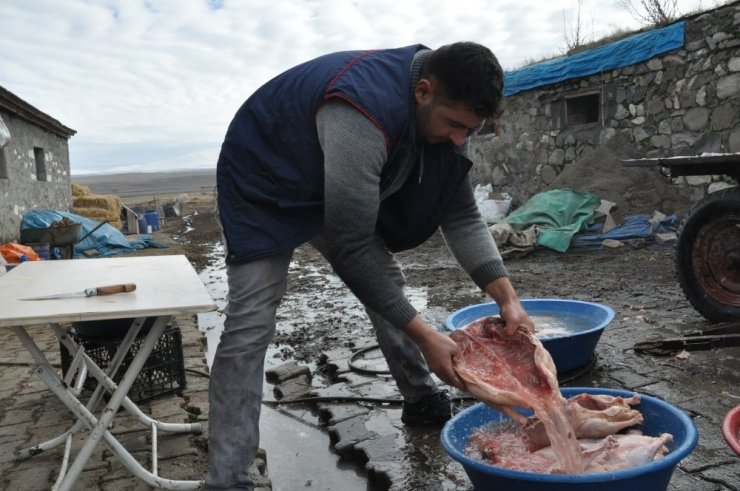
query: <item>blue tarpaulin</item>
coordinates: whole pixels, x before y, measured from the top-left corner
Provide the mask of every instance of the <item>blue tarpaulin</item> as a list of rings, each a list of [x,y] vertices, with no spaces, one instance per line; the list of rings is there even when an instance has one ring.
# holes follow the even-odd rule
[[[547,61],[505,73],[504,95],[508,96],[523,91],[560,82],[568,79],[584,77],[605,71],[620,68],[642,62],[660,54],[682,47],[684,42],[685,21],[680,21],[666,27],[655,29],[628,37],[612,43],[584,51],[576,54]]]
[[[600,246],[604,239],[622,240],[650,238],[659,233],[676,232],[677,228],[678,220],[675,215],[671,215],[659,221],[651,221],[651,215],[632,215],[625,217],[625,223],[620,225],[605,233],[581,233],[574,235],[571,245],[576,247],[595,246]],[[597,224],[600,226],[604,224]]]
[[[60,221],[65,218],[81,224],[81,238],[89,234],[85,239],[74,245],[74,258],[83,257],[83,251],[96,249],[99,256],[108,256],[151,247],[156,248],[166,248],[167,246],[152,240],[148,235],[139,236],[136,240],[130,241],[117,229],[110,224],[106,223],[96,229],[101,222],[68,212],[48,210],[34,210],[24,214],[21,223],[21,230],[47,228],[55,222]]]

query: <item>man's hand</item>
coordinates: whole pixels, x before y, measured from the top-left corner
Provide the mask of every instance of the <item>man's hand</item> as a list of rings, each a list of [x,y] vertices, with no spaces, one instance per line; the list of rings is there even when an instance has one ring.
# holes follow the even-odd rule
[[[520,303],[517,299],[517,301],[499,305],[501,318],[507,323],[503,331],[507,335],[513,335],[518,328],[523,328],[532,333],[535,331],[533,322]]]
[[[508,335],[513,335],[515,331],[521,327],[534,334],[534,327],[533,322],[521,304],[508,277],[501,277],[488,284],[485,290],[496,302],[499,307],[501,316],[506,323],[504,333]]]
[[[438,332],[426,323],[417,314],[404,329],[406,333],[417,345],[421,351],[431,371],[437,375],[442,381],[450,385],[461,389],[465,388],[464,382],[457,376],[453,366],[453,359],[459,352],[457,344],[447,336]]]

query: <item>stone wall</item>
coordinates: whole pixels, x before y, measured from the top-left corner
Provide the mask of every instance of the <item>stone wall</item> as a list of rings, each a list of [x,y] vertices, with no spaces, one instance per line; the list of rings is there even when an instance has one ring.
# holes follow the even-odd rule
[[[0,223],[0,244],[18,240],[20,236],[20,224],[23,214],[33,209],[48,209],[70,211],[72,198],[71,194],[69,152],[67,139],[0,109],[0,116],[10,131],[11,140],[4,148],[0,149]],[[40,176],[37,172],[37,158],[43,159],[43,172]]]
[[[740,152],[740,1],[724,7],[687,17],[684,46],[639,64],[516,94],[506,98],[506,110],[499,122],[499,133],[473,138],[469,152],[475,164],[473,177],[475,183],[493,183],[496,190],[510,193],[518,204],[544,190],[566,167],[620,133],[628,136],[623,158],[657,157],[725,152]],[[567,105],[571,98],[598,94],[598,121],[579,124],[568,123]],[[673,179],[676,185],[698,187],[693,194],[697,199],[730,181],[726,176],[693,176]]]

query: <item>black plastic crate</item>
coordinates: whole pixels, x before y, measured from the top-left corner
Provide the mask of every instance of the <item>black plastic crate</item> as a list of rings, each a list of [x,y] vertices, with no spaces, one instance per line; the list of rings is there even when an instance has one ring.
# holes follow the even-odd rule
[[[173,393],[181,393],[186,387],[186,383],[181,334],[178,327],[167,326],[146,361],[141,371],[135,380],[128,394],[131,400],[138,403],[145,402],[160,396]],[[71,330],[67,333],[77,343],[84,347],[86,353],[97,365],[106,371],[123,338],[89,338],[78,335]],[[113,379],[118,384],[143,343],[144,336],[140,335],[136,338]],[[60,348],[63,376],[66,374],[72,362],[73,357],[66,348],[60,342]],[[93,391],[98,383],[89,373],[83,385],[84,389]]]

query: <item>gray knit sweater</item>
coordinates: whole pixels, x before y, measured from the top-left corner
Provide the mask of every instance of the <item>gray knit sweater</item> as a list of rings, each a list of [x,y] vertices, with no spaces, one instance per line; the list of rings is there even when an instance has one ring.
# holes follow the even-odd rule
[[[348,103],[336,100],[327,102],[318,112],[316,118],[318,137],[324,153],[325,178],[324,201],[325,211],[323,236],[326,242],[328,257],[335,271],[361,302],[397,327],[405,326],[417,313],[401,290],[389,277],[373,255],[370,246],[374,234],[378,211],[381,201],[400,187],[407,178],[423,178],[423,175],[408,176],[418,154],[416,150],[407,156],[397,178],[381,196],[379,190],[381,172],[388,159],[384,136],[377,126]],[[461,266],[481,289],[494,280],[507,275],[503,262],[486,224],[482,221],[475,202],[469,176],[442,220],[441,231],[448,247]],[[411,74],[413,87],[418,79],[424,52],[415,58]]]

